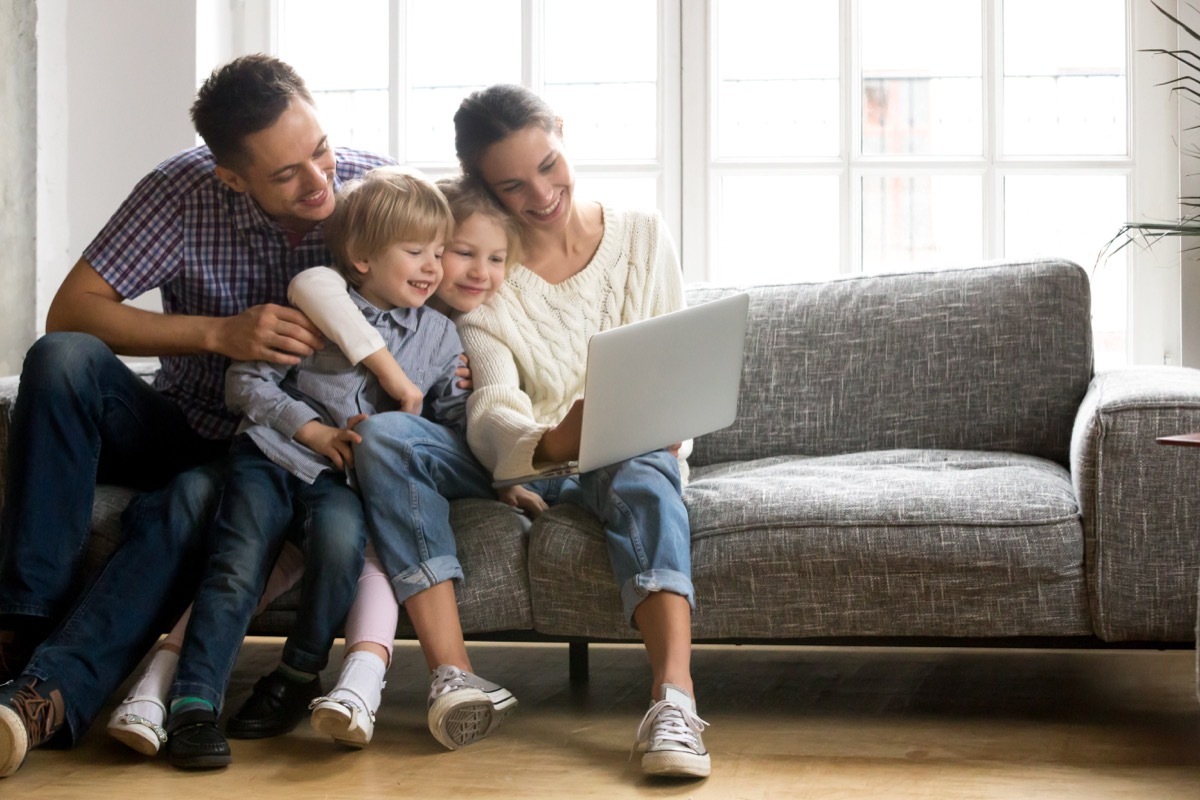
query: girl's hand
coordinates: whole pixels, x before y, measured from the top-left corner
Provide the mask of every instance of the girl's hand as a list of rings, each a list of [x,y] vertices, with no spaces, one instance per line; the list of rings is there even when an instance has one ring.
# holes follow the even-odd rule
[[[472,376],[467,355],[464,353],[459,356],[463,366],[458,367],[456,371],[456,375],[459,379],[457,385],[461,388],[467,390],[471,390],[473,386]]]
[[[577,459],[579,451],[584,400],[579,398],[571,407],[561,422],[555,427],[544,433],[534,452],[534,463],[548,462],[559,463]]]
[[[510,486],[497,490],[500,501],[523,511],[532,517],[536,517],[549,508],[541,496],[522,486]]]

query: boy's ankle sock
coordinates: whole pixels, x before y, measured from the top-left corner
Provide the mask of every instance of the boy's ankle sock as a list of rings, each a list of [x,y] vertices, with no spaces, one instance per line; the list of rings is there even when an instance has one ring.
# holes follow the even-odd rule
[[[302,671],[281,662],[275,670],[276,673],[290,682],[297,684],[307,684],[317,677],[316,673],[311,673]]]
[[[215,713],[216,711],[215,706],[210,702],[200,697],[188,696],[181,696],[171,700],[170,707],[170,716],[174,716],[192,710],[206,709]]]

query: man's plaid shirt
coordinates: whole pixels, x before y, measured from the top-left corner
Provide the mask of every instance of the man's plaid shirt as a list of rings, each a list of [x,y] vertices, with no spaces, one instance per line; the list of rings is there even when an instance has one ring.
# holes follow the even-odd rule
[[[292,249],[286,230],[265,214],[248,195],[230,190],[215,176],[213,159],[207,147],[196,147],[166,160],[143,178],[82,255],[121,296],[130,299],[156,288],[160,289],[164,313],[210,316],[231,316],[262,303],[287,304],[286,289],[292,277],[307,268],[331,263],[320,224]],[[193,428],[203,436],[216,439],[231,437],[238,420],[224,405],[224,377],[230,359],[215,354],[164,356],[154,386],[180,406]],[[375,167],[392,163],[388,158],[337,147],[335,188]]]

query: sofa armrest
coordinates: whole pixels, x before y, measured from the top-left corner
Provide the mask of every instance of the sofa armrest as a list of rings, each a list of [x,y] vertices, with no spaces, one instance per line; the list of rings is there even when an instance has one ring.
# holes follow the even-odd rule
[[[1157,444],[1156,439],[1161,436],[1200,431],[1200,370],[1171,367],[1130,367],[1103,373],[1093,379],[1076,418],[1071,445],[1071,471],[1082,518],[1085,564],[1095,634],[1106,641],[1184,641],[1194,639],[1197,608],[1197,571],[1200,559],[1200,449]]]

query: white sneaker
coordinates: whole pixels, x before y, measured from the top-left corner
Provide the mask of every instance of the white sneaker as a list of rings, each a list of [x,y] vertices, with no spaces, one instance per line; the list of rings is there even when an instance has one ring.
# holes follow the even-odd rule
[[[653,703],[641,722],[637,734],[638,744],[646,744],[641,766],[648,775],[683,777],[708,777],[711,768],[710,757],[703,743],[701,733],[708,723],[698,717],[695,710],[695,702],[688,692],[671,684],[662,684],[663,699]]]
[[[335,742],[358,749],[364,748],[372,739],[376,714],[359,695],[346,689],[339,688],[335,690],[338,697],[328,696],[315,698],[310,705],[312,712],[310,720],[312,728],[319,733],[330,736]]]
[[[442,665],[433,672],[428,701],[428,726],[435,738],[449,749],[454,750],[467,746],[489,735],[517,705],[517,699],[506,689],[470,673],[449,665]]]
[[[116,707],[110,716],[107,726],[109,734],[122,743],[144,755],[152,757],[157,755],[161,747],[167,740],[167,734],[163,726],[166,715],[165,704],[157,697],[147,695],[127,696],[122,703]]]

